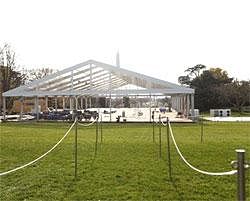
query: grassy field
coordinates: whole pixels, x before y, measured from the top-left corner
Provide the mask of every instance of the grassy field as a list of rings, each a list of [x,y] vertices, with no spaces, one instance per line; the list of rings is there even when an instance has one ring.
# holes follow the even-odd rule
[[[236,176],[208,176],[195,172],[185,165],[178,155],[172,143],[171,144],[172,174],[172,182],[169,178],[166,142],[166,129],[162,127],[162,158],[159,157],[159,128],[155,127],[155,144],[152,140],[152,126],[148,124],[103,124],[103,143],[99,140],[97,154],[94,154],[96,133],[95,126],[89,127],[78,126],[78,178],[74,180],[74,128],[63,142],[45,158],[31,166],[13,173],[0,177],[0,200],[132,200],[236,200]],[[200,140],[201,125],[197,124],[172,124],[173,131],[180,149],[188,161],[195,166],[203,170],[218,172],[231,170],[230,162],[236,159],[235,148],[246,148],[246,157],[250,162],[250,123],[214,123],[204,122],[203,144]],[[63,135],[70,125],[66,123],[1,123],[0,137],[0,173],[24,164],[36,158],[52,147]],[[250,199],[250,168],[246,176],[248,201]]]

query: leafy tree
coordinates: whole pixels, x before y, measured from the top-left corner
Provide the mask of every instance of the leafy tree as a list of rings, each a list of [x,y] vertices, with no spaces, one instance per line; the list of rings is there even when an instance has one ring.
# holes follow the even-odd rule
[[[188,85],[188,87],[191,83],[191,79],[189,75],[185,75],[187,76],[182,76],[178,77],[178,82],[182,85]]]
[[[229,104],[235,108],[240,112],[242,112],[243,106],[250,104],[250,81],[242,81],[234,80],[233,82],[227,85],[225,85],[222,89],[221,87],[221,92],[224,93],[225,100],[228,101]]]
[[[16,61],[15,52],[12,50],[10,45],[6,44],[2,47],[0,47],[0,105],[2,108],[2,93],[19,86],[24,83],[25,79],[25,75],[24,75],[18,71],[18,67],[16,65]],[[12,106],[14,98],[8,98],[8,100],[6,103],[6,108],[9,110]]]
[[[31,81],[35,80],[40,79],[55,72],[55,70],[50,68],[45,68],[45,67],[43,68],[35,69],[27,70],[26,74],[27,80],[27,81]]]
[[[195,90],[195,97],[196,107],[197,107],[202,111],[206,111],[212,108],[221,108],[230,106],[224,101],[224,93],[222,93],[221,87],[232,82],[232,78],[229,78],[227,72],[223,70],[220,68],[211,68],[211,69],[203,71],[203,73],[199,76],[193,79],[190,85],[190,87],[194,88]]]
[[[214,78],[216,80],[217,84],[227,84],[232,82],[233,80],[233,78],[229,78],[228,75],[228,73],[224,70],[220,68],[210,68],[210,70],[209,70]]]
[[[204,70],[207,66],[200,64],[199,64],[191,68],[188,68],[185,72],[189,73],[187,74],[189,75],[179,77],[179,82],[183,84],[187,85],[194,89],[195,89],[195,107],[200,109],[202,111],[206,111],[212,108],[218,108],[229,107],[230,105],[225,95],[226,91],[222,89],[224,86],[228,85],[233,82],[232,81],[233,79],[228,76],[227,72],[220,68],[211,68],[208,70]],[[201,70],[203,70],[203,71],[201,74]]]
[[[188,75],[192,76],[196,76],[194,77],[196,78],[200,76],[201,69],[202,70],[206,68],[206,66],[202,64],[198,64],[193,67],[190,67],[184,71],[188,73]]]

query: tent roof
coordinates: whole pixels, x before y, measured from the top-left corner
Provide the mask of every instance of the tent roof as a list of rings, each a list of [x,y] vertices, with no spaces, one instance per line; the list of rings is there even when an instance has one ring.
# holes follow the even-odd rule
[[[112,94],[119,95],[156,95],[162,94],[166,95],[179,94],[193,94],[195,90],[185,87],[138,73],[118,67],[93,60],[89,60],[84,62],[47,76],[43,78],[3,93],[3,96],[41,96],[74,96],[87,95],[91,96]],[[134,86],[132,87],[126,87],[128,86]]]

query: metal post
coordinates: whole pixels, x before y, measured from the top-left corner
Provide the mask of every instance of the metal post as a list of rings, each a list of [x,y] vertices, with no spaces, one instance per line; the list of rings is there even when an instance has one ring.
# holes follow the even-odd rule
[[[78,97],[76,96],[74,97],[75,101],[75,110],[78,110]]]
[[[81,97],[80,102],[81,100],[80,104],[81,106],[82,111],[83,109],[83,97]]]
[[[101,137],[101,144],[103,141],[103,136],[102,123],[102,115],[101,117],[100,125]]]
[[[20,121],[22,121],[23,115],[23,97],[21,97],[20,102]]]
[[[92,69],[92,67],[93,69],[92,64],[90,64],[90,89],[92,92],[93,86],[93,74]],[[92,105],[92,98],[91,96],[89,100],[90,108],[94,107]]]
[[[94,89],[93,88],[93,79],[92,76],[93,78],[92,74],[93,76],[92,69],[92,64],[90,64],[90,70],[89,68],[90,72],[90,90]]]
[[[111,108],[112,104],[111,99],[111,93],[110,91],[109,98],[109,111],[110,115],[109,113],[110,119],[110,123],[112,121]]]
[[[63,110],[65,110],[65,96],[62,97],[63,105]]]
[[[151,112],[152,114],[151,110],[152,104],[151,97],[151,93],[150,96],[150,110],[149,108],[150,112],[149,110],[150,115],[150,119],[149,119],[151,123],[152,119],[151,121],[151,114],[152,116]]]
[[[189,110],[188,101],[188,95],[185,95],[185,107],[186,113],[185,114],[186,116],[184,117],[188,118],[189,114]]]
[[[74,110],[73,109],[72,96],[69,96],[70,107],[70,111]]]
[[[89,108],[88,107],[88,103],[86,95],[85,97],[85,109]]]
[[[95,157],[97,153],[98,139],[98,118],[96,121],[96,136],[95,149]]]
[[[179,96],[176,96],[176,107],[178,113],[179,111]]]
[[[204,127],[203,120],[203,116],[201,116],[201,143],[203,143],[203,137]]]
[[[77,129],[78,125],[78,120],[77,118],[75,125],[75,180],[77,177],[77,131],[78,127]]]
[[[111,114],[111,108],[112,104],[111,99],[111,84],[112,86],[111,79],[111,73],[109,73],[109,102],[110,116],[110,123],[112,119]]]
[[[160,159],[162,155],[161,153],[162,151],[161,148],[162,150],[161,136],[161,117],[159,114],[159,155]]]
[[[74,73],[72,69],[71,74],[71,89],[73,92],[74,82]]]
[[[5,122],[6,118],[6,97],[3,96],[3,119]]]
[[[187,118],[190,114],[190,95],[187,95],[187,104],[186,102],[187,106]]]
[[[170,147],[170,142],[169,127],[169,119],[167,116],[167,155],[168,159],[169,173],[169,179],[172,180],[172,173],[171,162]]]
[[[153,125],[153,143],[155,143],[155,126],[154,117],[154,113],[152,116],[153,122],[152,127]]]
[[[238,183],[238,200],[241,201],[245,201],[245,173],[244,162],[244,158],[245,150],[243,149],[238,149],[236,150],[237,154],[237,171],[238,179],[237,177]]]
[[[194,94],[191,94],[191,115],[193,119],[195,114],[194,111]]]
[[[182,99],[183,99],[183,113],[184,117],[188,116],[186,114],[187,109],[186,111],[186,95],[184,95]]]
[[[45,108],[46,106],[45,111],[48,111],[48,96],[45,96]]]
[[[178,111],[176,112],[182,112],[181,109],[181,96],[179,94],[178,99]]]
[[[57,113],[58,107],[57,100],[57,96],[55,96],[55,109]]]
[[[39,121],[39,110],[38,105],[39,107],[39,100],[37,95],[35,98],[35,106],[36,116],[36,120]]]
[[[183,97],[184,96],[180,95],[180,111],[183,115],[184,114],[183,111]]]

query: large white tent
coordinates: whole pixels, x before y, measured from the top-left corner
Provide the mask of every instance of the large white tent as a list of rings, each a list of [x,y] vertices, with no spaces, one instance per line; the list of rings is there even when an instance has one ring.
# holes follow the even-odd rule
[[[21,86],[3,93],[3,106],[4,118],[5,120],[6,108],[6,97],[21,97],[21,101],[25,97],[34,97],[35,105],[36,109],[38,106],[38,101],[39,97],[45,97],[46,103],[47,104],[48,97],[63,97],[63,107],[65,107],[65,98],[70,97],[70,109],[78,109],[78,101],[71,103],[79,98],[84,98],[85,100],[89,97],[100,97],[102,96],[109,97],[111,103],[111,97],[140,95],[141,96],[149,96],[149,97],[162,95],[163,96],[170,96],[171,98],[173,108],[182,113],[188,115],[191,107],[192,117],[194,113],[194,89],[189,88],[158,79],[138,73],[115,66],[92,60],[86,61],[50,75],[38,80],[36,80],[26,85]],[[129,88],[125,86],[135,86]]]

